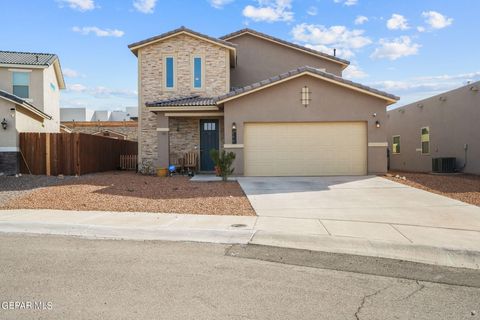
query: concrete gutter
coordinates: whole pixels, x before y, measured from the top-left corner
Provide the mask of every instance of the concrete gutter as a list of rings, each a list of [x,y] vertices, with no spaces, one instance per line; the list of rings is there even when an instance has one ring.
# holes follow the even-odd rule
[[[258,217],[169,214],[134,212],[73,211],[51,210],[0,210],[0,232],[9,233],[43,234],[82,237],[90,239],[146,240],[185,241],[247,245],[252,244],[266,246],[308,250],[404,260],[443,266],[480,269],[480,243],[471,241],[463,245],[449,246],[442,243],[424,242],[414,243],[403,241],[393,241],[343,236],[333,236],[329,234],[308,234],[308,230],[297,226],[281,231],[274,229],[290,222],[280,218],[279,222],[269,224],[275,227],[270,229],[261,224]],[[471,231],[457,230],[458,233]]]

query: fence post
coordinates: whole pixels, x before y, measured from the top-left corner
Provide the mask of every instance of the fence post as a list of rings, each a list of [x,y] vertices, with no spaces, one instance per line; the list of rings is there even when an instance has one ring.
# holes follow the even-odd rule
[[[74,152],[74,164],[75,174],[79,176],[80,176],[81,172],[80,169],[80,135],[79,133],[75,133],[73,134]]]
[[[50,155],[51,151],[50,148],[50,133],[46,133],[45,135],[46,143],[46,151],[45,156],[46,162],[46,175],[49,176],[51,175],[51,166]]]

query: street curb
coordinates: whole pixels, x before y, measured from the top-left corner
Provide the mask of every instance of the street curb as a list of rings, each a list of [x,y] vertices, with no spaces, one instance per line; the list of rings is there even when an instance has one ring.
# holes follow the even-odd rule
[[[79,224],[64,224],[29,222],[8,222],[0,221],[0,233],[14,233],[71,236],[94,239],[133,240],[151,240],[174,241],[205,242],[211,243],[234,244],[247,244],[250,240],[256,231],[249,229],[227,230],[213,229],[149,228],[145,228],[137,227],[133,228],[106,226]]]
[[[456,248],[448,248],[411,244],[403,244],[355,238],[339,237],[319,235],[303,235],[274,232],[257,231],[249,243],[250,244],[287,248],[336,253],[385,258],[410,261],[428,264],[459,268],[480,269],[480,251],[468,250]]]

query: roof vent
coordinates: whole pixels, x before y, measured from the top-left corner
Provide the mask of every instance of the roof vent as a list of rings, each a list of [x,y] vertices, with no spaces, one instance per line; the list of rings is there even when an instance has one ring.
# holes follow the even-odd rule
[[[39,60],[39,56],[38,55],[34,56],[36,57],[36,61],[38,64]]]
[[[333,52],[334,57],[336,57],[336,53],[337,49],[335,48],[334,47]]]

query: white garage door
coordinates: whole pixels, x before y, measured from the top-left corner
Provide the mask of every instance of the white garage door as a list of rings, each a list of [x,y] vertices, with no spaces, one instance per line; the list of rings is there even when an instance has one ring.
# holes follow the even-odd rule
[[[246,176],[307,176],[330,175],[365,175],[367,171],[367,130],[365,122],[315,122],[313,123],[246,123],[244,129],[244,163]]]

